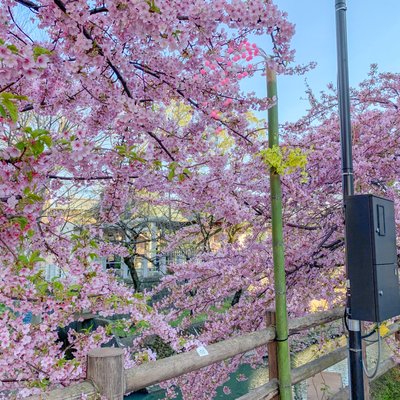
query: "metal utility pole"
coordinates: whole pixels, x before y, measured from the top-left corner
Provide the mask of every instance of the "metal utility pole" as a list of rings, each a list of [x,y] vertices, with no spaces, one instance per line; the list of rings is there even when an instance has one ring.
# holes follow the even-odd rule
[[[272,231],[274,274],[275,296],[276,326],[277,356],[278,365],[279,395],[280,400],[292,400],[290,357],[288,341],[288,323],[286,293],[286,285],[282,217],[282,196],[280,176],[273,167],[270,171],[271,218],[272,220]],[[278,107],[276,103],[274,106],[268,109],[268,129],[269,147],[279,146]],[[268,98],[277,97],[277,91],[276,72],[267,67],[267,92]]]
[[[348,63],[346,15],[347,6],[346,0],[335,0],[336,18],[337,50],[338,74],[338,90],[342,157],[342,174],[343,198],[344,208],[346,205],[346,197],[354,194],[354,184],[352,154],[352,137],[351,128],[350,105]],[[362,350],[361,321],[351,319],[351,314],[349,299],[351,295],[351,287],[347,287],[347,313],[350,318],[348,321],[349,337],[348,343],[349,347],[349,379],[351,398],[353,400],[364,400],[364,394]],[[349,270],[349,266],[346,259],[346,269]]]

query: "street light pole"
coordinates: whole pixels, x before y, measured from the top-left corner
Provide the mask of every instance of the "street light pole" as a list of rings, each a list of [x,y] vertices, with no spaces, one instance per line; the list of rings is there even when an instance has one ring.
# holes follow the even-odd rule
[[[352,143],[349,86],[347,39],[346,14],[347,7],[346,0],[335,0],[336,18],[337,50],[338,74],[338,91],[342,158],[342,174],[343,202],[346,207],[346,197],[354,194],[354,184],[352,154]],[[347,313],[350,318],[348,321],[349,339],[348,338],[349,352],[348,358],[349,366],[349,379],[351,400],[364,400],[363,366],[362,355],[361,321],[356,320],[352,320],[349,299],[351,295],[351,287],[347,287]],[[346,266],[348,272],[349,268],[346,258]]]

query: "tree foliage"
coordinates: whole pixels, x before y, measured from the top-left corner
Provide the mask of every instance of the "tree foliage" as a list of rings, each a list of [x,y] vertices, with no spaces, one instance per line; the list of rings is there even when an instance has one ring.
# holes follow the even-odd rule
[[[127,367],[155,356],[144,349],[144,338],[155,333],[179,352],[262,327],[265,323],[265,310],[273,305],[273,274],[267,170],[271,167],[283,173],[286,262],[290,314],[297,315],[308,312],[312,300],[323,300],[324,306],[333,306],[344,301],[343,234],[339,141],[336,94],[333,87],[319,99],[309,92],[310,111],[301,121],[283,126],[284,148],[267,150],[264,126],[249,118],[249,111],[265,111],[276,99],[259,98],[240,89],[240,81],[265,68],[265,62],[283,74],[302,71],[286,66],[294,57],[289,44],[294,28],[272,2],[256,1],[195,0],[183,9],[181,0],[122,2],[0,0],[0,253],[2,261],[0,287],[0,378],[3,389],[16,390],[17,398],[54,386],[82,379],[87,351],[109,341],[113,332],[136,333],[133,347],[126,351]],[[185,264],[175,265],[159,287],[169,294],[150,307],[144,294],[134,292],[100,267],[97,258],[113,254],[128,257],[127,248],[101,239],[103,224],[116,224],[140,193],[150,193],[148,204],[176,209],[189,220],[197,219],[166,239],[170,250],[187,243],[198,246],[198,256]],[[379,74],[374,66],[367,80],[353,91],[353,132],[357,191],[376,193],[398,199],[399,145],[398,115],[400,78],[397,74]],[[185,398],[208,399],[244,358],[238,356],[229,363],[218,364],[176,380]],[[71,204],[70,192],[80,190],[84,193],[101,193],[98,217],[78,229],[62,208]],[[58,340],[58,329],[70,325],[79,314],[88,311],[104,316],[123,315],[112,327],[82,330],[69,329],[67,346]],[[270,35],[272,57],[265,61],[257,46],[248,42],[250,34]],[[32,110],[38,115],[55,119],[65,117],[69,122],[41,128],[23,115]],[[49,261],[64,270],[62,277],[46,282],[42,266]],[[20,24],[16,14],[21,8],[33,18],[34,32]],[[197,338],[184,332],[195,320],[206,321]],[[41,323],[23,323],[30,311]],[[265,351],[261,348],[250,361],[258,362]]]
[[[110,254],[129,255],[124,247],[101,240],[102,228],[89,222],[79,229],[65,211],[72,203],[71,191],[102,193],[98,219],[105,225],[119,221],[127,203],[140,191],[153,192],[153,204],[171,204],[188,212],[199,210],[202,214],[201,234],[205,240],[214,227],[208,220],[234,224],[238,222],[245,197],[254,187],[246,187],[252,168],[262,163],[252,158],[265,145],[245,115],[248,110],[266,110],[270,101],[240,91],[239,82],[265,66],[259,49],[247,40],[252,33],[271,36],[271,67],[292,72],[285,66],[294,56],[289,44],[294,28],[273,3],[260,0],[211,1],[197,0],[183,6],[181,1],[116,1],[0,0],[0,200],[0,248],[1,260],[0,301],[2,305],[0,331],[0,379],[2,387],[18,398],[60,384],[64,385],[83,378],[86,351],[109,341],[113,329],[67,330],[67,344],[59,341],[58,330],[71,324],[83,312],[89,311],[104,316],[116,314],[124,315],[117,328],[139,333],[133,348],[126,352],[126,366],[144,360],[142,338],[155,333],[179,352],[190,346],[190,341],[181,341],[179,332],[168,324],[164,310],[150,307],[142,295],[134,292],[101,268],[96,259]],[[31,111],[47,118],[67,118],[69,125],[59,123],[46,129],[36,126],[24,114]],[[222,151],[218,134],[223,130],[233,141],[237,155],[230,161],[231,152]],[[47,281],[42,270],[46,263],[56,264],[64,273],[58,278]],[[252,159],[239,175],[239,160]],[[225,183],[227,197],[213,193]],[[37,324],[23,322],[31,312]],[[21,14],[31,20],[21,22]],[[226,168],[232,170],[224,177]]]

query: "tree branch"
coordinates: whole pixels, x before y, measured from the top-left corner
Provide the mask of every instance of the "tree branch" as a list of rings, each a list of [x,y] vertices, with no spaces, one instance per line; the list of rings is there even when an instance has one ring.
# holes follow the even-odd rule
[[[318,227],[314,226],[301,225],[292,223],[286,223],[286,227],[287,226],[299,229],[307,230],[311,231],[320,229]]]
[[[161,140],[153,133],[151,131],[147,131],[147,132],[160,146],[170,158],[173,161],[175,161],[175,159],[168,150],[163,144]]]
[[[52,179],[64,180],[71,181],[81,181],[100,180],[111,180],[115,178],[112,176],[108,176],[88,177],[71,177],[65,176],[51,175],[47,175],[47,178]],[[139,177],[137,176],[129,176],[129,178],[135,179]]]
[[[41,6],[40,6],[29,0],[14,0],[18,3],[36,12],[38,12]]]

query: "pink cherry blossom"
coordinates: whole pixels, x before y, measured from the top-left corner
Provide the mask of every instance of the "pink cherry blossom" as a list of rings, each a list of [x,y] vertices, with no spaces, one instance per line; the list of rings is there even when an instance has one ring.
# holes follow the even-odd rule
[[[0,302],[8,310],[0,314],[0,379],[4,390],[16,391],[17,399],[42,390],[31,385],[48,382],[50,388],[68,385],[84,379],[87,351],[110,341],[110,331],[102,327],[89,331],[67,330],[67,344],[59,342],[57,330],[71,324],[79,313],[88,312],[107,317],[117,314],[126,316],[126,327],[145,326],[125,354],[127,366],[132,366],[141,355],[151,359],[157,356],[142,343],[147,336],[157,335],[177,352],[187,350],[182,342],[194,343],[195,338],[189,338],[169,324],[172,315],[190,307],[194,314],[201,313],[201,302],[211,316],[199,340],[205,344],[230,336],[236,332],[252,330],[262,323],[257,316],[272,297],[272,291],[263,287],[264,278],[271,280],[270,239],[259,233],[268,231],[268,218],[266,171],[257,154],[265,145],[246,116],[249,111],[265,111],[271,102],[240,90],[238,72],[243,71],[251,54],[244,36],[273,34],[279,52],[275,61],[282,73],[294,56],[290,43],[294,28],[274,4],[262,0],[198,1],[182,5],[182,1],[155,2],[155,8],[145,1],[120,3],[109,1],[103,3],[81,0],[74,2],[37,0],[34,8],[29,3],[0,0],[1,84],[13,104],[0,122]],[[187,225],[163,243],[164,249],[177,247],[180,243],[201,241],[195,258],[183,269],[175,264],[161,285],[169,285],[165,305],[149,307],[147,301],[109,271],[102,268],[99,261],[111,255],[128,257],[132,249],[107,240],[103,227],[118,225],[131,211],[133,218],[136,203],[178,210],[190,220],[197,214],[199,223]],[[228,368],[220,363],[200,373],[214,375],[214,381],[196,378],[196,373],[181,379],[179,383],[185,398],[209,399],[241,361],[234,359]],[[211,305],[221,308],[221,301],[232,296],[244,282],[244,296],[229,312],[217,315]],[[251,234],[242,244],[226,236],[244,221],[251,225]],[[25,6],[27,26],[16,25],[9,13]],[[295,268],[306,256],[293,244],[288,266]],[[213,248],[201,234],[215,234],[215,220],[221,230],[217,248]],[[47,279],[42,271],[47,264],[61,272],[53,279]],[[302,197],[303,185],[293,186],[291,198]],[[180,107],[189,115],[179,122],[174,109]],[[292,310],[299,312],[296,301],[306,294],[290,297]],[[25,323],[30,312],[39,323]],[[322,168],[315,180],[326,179]],[[199,283],[200,279],[209,280],[210,286]]]

